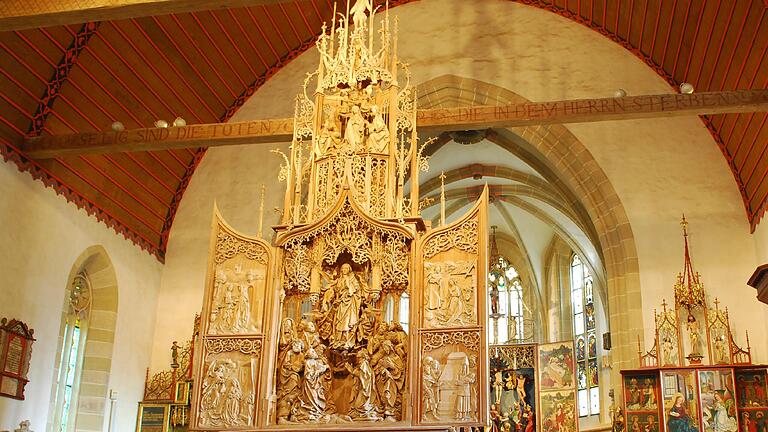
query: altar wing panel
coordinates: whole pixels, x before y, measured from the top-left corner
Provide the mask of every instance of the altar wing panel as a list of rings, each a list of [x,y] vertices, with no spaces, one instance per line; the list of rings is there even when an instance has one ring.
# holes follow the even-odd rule
[[[272,247],[261,239],[241,234],[230,227],[222,218],[217,209],[214,209],[212,232],[201,322],[201,328],[196,355],[191,427],[195,430],[232,430],[252,428],[258,425],[260,377],[262,368],[263,348],[265,343],[266,305],[272,303],[266,288],[270,279],[274,253]]]
[[[488,413],[487,378],[488,374],[488,354],[486,320],[479,317],[486,317],[488,249],[487,205],[488,193],[486,188],[477,203],[465,216],[450,224],[427,232],[418,243],[416,258],[418,293],[413,299],[420,305],[412,312],[412,320],[418,327],[418,355],[412,369],[417,372],[413,382],[419,383],[417,422],[429,424],[486,424]]]

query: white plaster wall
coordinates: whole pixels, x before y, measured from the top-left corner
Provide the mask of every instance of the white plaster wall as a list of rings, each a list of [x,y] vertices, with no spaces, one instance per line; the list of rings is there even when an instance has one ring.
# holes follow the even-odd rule
[[[32,430],[45,431],[51,393],[61,314],[69,275],[74,263],[86,248],[99,243],[105,248],[114,266],[118,285],[118,313],[109,387],[118,392],[115,431],[134,431],[137,403],[142,397],[144,377],[149,359],[157,296],[162,265],[154,258],[71,204],[9,163],[0,163],[0,310],[0,316],[22,320],[35,330],[36,341],[33,346],[30,371],[23,402],[0,396],[0,430],[13,430],[23,419],[31,419]],[[105,428],[109,412],[105,410]]]
[[[643,316],[647,335],[653,327],[652,309],[660,304],[662,296],[671,298],[675,275],[682,267],[682,241],[678,223],[682,211],[689,217],[696,268],[703,273],[705,285],[735,312],[731,315],[740,335],[749,327],[754,335],[764,332],[768,307],[757,303],[745,282],[756,264],[755,250],[735,182],[712,138],[695,117],[674,119],[568,125],[569,129],[584,143],[607,174],[626,209],[637,243],[643,299]],[[400,18],[399,57],[410,65],[416,84],[448,73],[485,81],[508,89],[534,101],[610,96],[619,87],[634,95],[672,92],[667,83],[630,52],[590,29],[546,11],[502,0],[426,0],[395,8],[391,13]],[[259,183],[268,183],[269,208],[281,202],[282,186],[275,181],[276,158],[268,159],[263,146],[210,149],[184,196],[172,230],[161,289],[152,368],[165,367],[165,360],[159,361],[171,340],[188,337],[188,322],[201,305],[212,201],[216,197],[224,206],[223,215],[238,229],[253,232]],[[313,50],[290,63],[252,97],[233,120],[292,116],[293,100],[306,73],[316,68],[317,56]],[[751,341],[760,361],[768,361],[768,348],[765,338],[754,337]]]

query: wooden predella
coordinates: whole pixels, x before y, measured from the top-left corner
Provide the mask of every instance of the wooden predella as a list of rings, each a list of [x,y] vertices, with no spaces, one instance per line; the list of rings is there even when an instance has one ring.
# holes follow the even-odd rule
[[[317,70],[306,77],[303,93],[297,98],[290,155],[275,151],[284,161],[279,178],[286,182],[282,219],[271,242],[238,233],[215,210],[200,334],[196,342],[190,430],[317,429],[418,428],[439,429],[441,425],[480,426],[488,423],[488,354],[486,330],[487,266],[487,193],[459,220],[430,229],[420,217],[419,172],[429,169],[417,137],[415,99],[407,66],[397,59],[397,23],[391,28],[388,10],[375,25],[370,1],[360,0],[347,7],[316,41],[321,60]]]

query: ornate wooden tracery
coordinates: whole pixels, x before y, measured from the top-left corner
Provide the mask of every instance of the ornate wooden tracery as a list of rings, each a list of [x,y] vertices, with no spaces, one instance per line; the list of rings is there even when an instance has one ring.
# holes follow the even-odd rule
[[[250,430],[269,427],[307,429],[321,425],[359,431],[362,423],[395,422],[400,430],[423,424],[473,426],[485,424],[488,416],[487,385],[488,365],[485,308],[487,293],[487,190],[471,211],[454,223],[428,231],[419,214],[419,172],[428,170],[428,160],[422,156],[415,128],[415,99],[406,65],[397,59],[396,20],[392,31],[387,10],[376,28],[370,1],[357,0],[316,41],[321,60],[318,70],[308,75],[296,104],[293,142],[289,154],[284,154],[280,177],[286,184],[283,214],[272,243],[237,233],[215,212],[200,334],[196,352],[191,430]]]

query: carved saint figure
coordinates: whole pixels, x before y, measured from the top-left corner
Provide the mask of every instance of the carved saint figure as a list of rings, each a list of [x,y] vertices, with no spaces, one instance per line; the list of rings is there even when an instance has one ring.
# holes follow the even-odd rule
[[[334,152],[337,150],[341,137],[340,132],[337,130],[335,118],[336,113],[335,112],[328,116],[325,121],[318,138],[315,149],[315,157],[321,157],[330,152]]]
[[[381,113],[376,105],[374,105],[370,108],[374,118],[368,127],[369,131],[369,134],[367,147],[369,151],[377,153],[385,153],[389,145],[389,140],[390,136],[388,127]]]
[[[425,263],[426,273],[426,304],[425,306],[429,314],[433,314],[440,306],[441,297],[443,292],[443,282],[442,267],[440,263],[430,264],[432,263]]]
[[[472,400],[473,386],[476,380],[476,374],[470,366],[469,359],[465,358],[461,370],[456,378],[457,389],[455,407],[455,419],[462,421],[472,420],[474,418],[472,406],[473,402]]]
[[[714,341],[715,355],[715,362],[719,364],[725,363],[729,363],[728,347],[727,340],[725,334],[721,334],[716,336]]]
[[[466,324],[465,310],[466,308],[462,290],[455,278],[450,278],[448,281],[448,297],[441,310],[438,316],[441,320],[447,323]]]
[[[371,0],[357,0],[350,10],[350,14],[352,15],[354,29],[357,30],[367,26],[367,13],[372,13],[372,7]]]
[[[688,331],[691,345],[691,355],[700,355],[700,348],[699,344],[700,332],[699,324],[695,317],[691,314],[688,314],[687,320],[686,327]]]
[[[350,264],[344,263],[341,267],[341,274],[328,287],[324,301],[328,310],[328,314],[332,315],[330,340],[332,348],[351,348],[355,346],[357,329],[360,311],[363,301],[370,295],[376,296],[376,293],[370,293],[367,286],[352,270]],[[332,303],[332,307],[327,306]]]
[[[370,364],[368,350],[362,349],[356,353],[357,366],[353,367],[348,363],[344,365],[350,375],[354,377],[354,384],[352,393],[350,396],[349,416],[354,419],[379,420],[374,402],[375,398],[374,388],[375,384],[375,377],[374,372]]]
[[[423,410],[422,421],[432,420],[439,421],[438,410],[440,399],[439,379],[441,374],[440,362],[430,356],[425,356],[422,360],[422,383],[423,393],[422,400]]]
[[[382,413],[387,420],[396,421],[396,407],[398,403],[398,398],[404,383],[404,364],[402,360],[395,351],[391,341],[385,339],[381,345],[380,351],[374,357],[374,370],[376,374],[376,383],[379,400],[382,409]]]
[[[305,356],[303,380],[301,386],[301,394],[296,411],[291,417],[291,419],[303,422],[312,422],[327,421],[328,415],[326,412],[327,406],[327,401],[324,386],[324,375],[329,373],[329,365],[320,359],[315,349],[310,347],[308,348]]]
[[[663,338],[662,344],[662,360],[664,366],[670,365],[674,365],[677,363],[676,358],[674,354],[674,345],[670,337],[668,335]]]
[[[361,113],[360,107],[356,105],[353,105],[347,121],[344,136],[348,146],[349,151],[353,152],[358,151],[362,148],[364,134],[367,122]]]
[[[301,391],[301,374],[304,369],[304,362],[303,343],[299,340],[294,340],[291,345],[291,350],[286,353],[278,367],[277,412],[277,419],[278,423],[287,423],[292,413],[292,408],[299,398]]]

